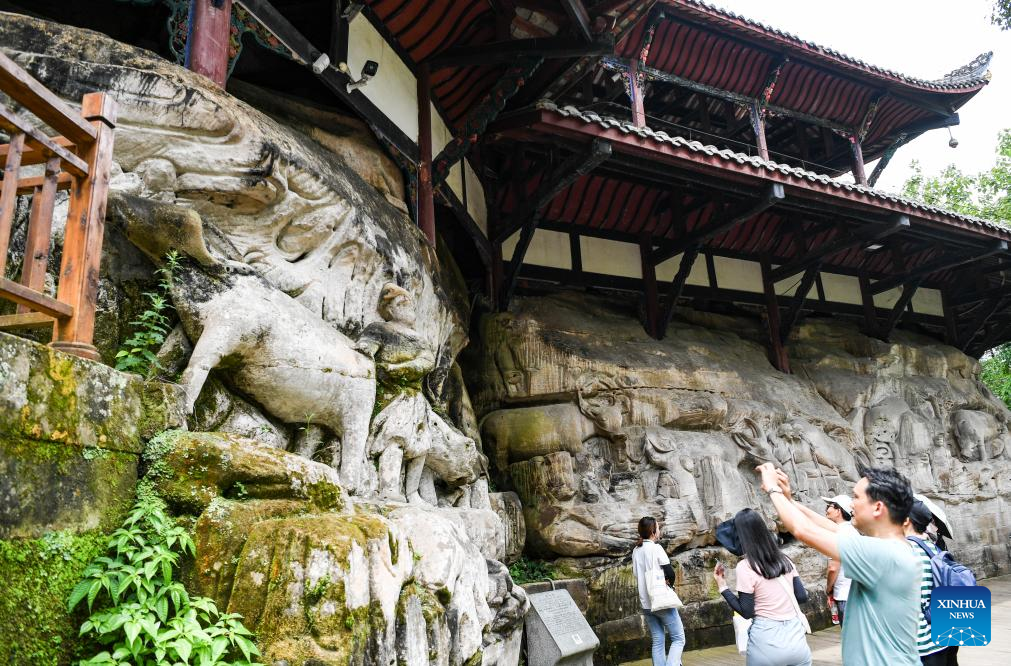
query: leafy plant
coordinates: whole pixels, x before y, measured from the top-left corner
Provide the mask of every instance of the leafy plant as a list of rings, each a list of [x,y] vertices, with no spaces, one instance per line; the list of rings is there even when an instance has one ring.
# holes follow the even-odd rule
[[[116,369],[149,377],[153,371],[160,368],[156,355],[171,329],[169,313],[173,308],[170,301],[169,293],[174,281],[174,276],[180,265],[179,253],[173,250],[165,254],[165,265],[155,270],[159,278],[157,289],[143,294],[147,302],[147,307],[131,324],[134,328],[132,335],[123,342],[116,355]]]
[[[563,574],[558,567],[549,562],[527,559],[526,557],[522,557],[509,566],[509,573],[515,584],[519,584],[561,578]]]
[[[68,604],[70,612],[85,600],[91,616],[80,627],[80,635],[88,635],[105,649],[78,666],[160,666],[164,664],[204,666],[262,666],[252,660],[259,654],[250,631],[244,627],[238,614],[220,613],[211,599],[189,595],[181,583],[172,578],[181,554],[195,554],[194,545],[187,533],[166,515],[164,502],[152,493],[142,491],[123,525],[110,536],[106,555],[99,557],[85,569],[84,578],[72,591]]]

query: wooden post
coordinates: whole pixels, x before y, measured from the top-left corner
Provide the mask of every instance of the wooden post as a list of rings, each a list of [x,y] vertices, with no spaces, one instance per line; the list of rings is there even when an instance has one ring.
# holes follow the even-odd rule
[[[763,257],[761,264],[763,287],[766,300],[768,332],[771,347],[770,352],[770,360],[777,369],[785,373],[790,373],[789,361],[780,331],[780,317],[778,301],[775,291],[775,285],[771,277],[771,267],[768,257]]]
[[[640,247],[641,267],[645,299],[646,331],[653,338],[658,338],[658,319],[659,315],[658,294],[655,266],[650,260],[650,255],[652,251],[652,239],[647,233],[640,238]]]
[[[866,334],[872,337],[878,337],[878,322],[876,308],[871,291],[871,287],[870,282],[866,275],[862,274],[859,277],[859,283],[864,314],[865,322]]]
[[[17,133],[12,136],[9,143],[4,168],[2,186],[0,197],[0,279],[4,276],[8,248],[17,196],[17,187],[21,160],[25,145],[25,133]]]
[[[89,166],[87,178],[77,178],[70,196],[58,290],[58,300],[73,307],[72,317],[57,321],[52,347],[87,358],[98,359],[98,352],[92,344],[105,216],[113,147],[113,130],[117,114],[116,101],[104,93],[88,93],[82,99],[82,116],[90,122],[96,133],[96,138],[82,154]]]
[[[629,78],[632,107],[632,120],[634,125],[638,127],[645,127],[646,125],[642,88],[638,74],[639,72],[639,62],[636,60],[632,60],[629,71]]]
[[[431,93],[430,68],[424,64],[418,68],[417,83],[417,94],[419,129],[418,143],[419,149],[418,190],[418,224],[431,245],[435,246],[435,218],[432,173]]]
[[[854,136],[850,138],[850,143],[852,154],[852,173],[857,184],[865,186],[869,186],[865,170],[861,144],[858,137]]]
[[[769,153],[767,145],[765,130],[764,115],[756,104],[752,104],[749,108],[750,117],[752,126],[756,139],[756,145],[759,156],[764,160],[769,160]]]
[[[52,157],[46,162],[45,173],[42,186],[35,189],[30,216],[22,271],[21,284],[38,292],[44,291],[46,269],[49,255],[53,211],[61,166],[60,157]],[[30,308],[20,304],[17,310],[19,314],[30,312]]]
[[[945,326],[945,343],[952,346],[957,346],[958,342],[957,324],[951,301],[951,293],[946,289],[941,291],[942,303],[942,310]]]
[[[232,0],[194,0],[191,17],[190,37],[187,47],[187,68],[205,76],[221,87],[225,86],[228,70]]]

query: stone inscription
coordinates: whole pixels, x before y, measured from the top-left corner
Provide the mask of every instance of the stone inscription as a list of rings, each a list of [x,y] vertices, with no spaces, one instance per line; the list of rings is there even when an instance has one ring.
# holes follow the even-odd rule
[[[555,642],[563,657],[594,649],[600,642],[572,598],[566,590],[556,590],[530,596],[532,606]]]

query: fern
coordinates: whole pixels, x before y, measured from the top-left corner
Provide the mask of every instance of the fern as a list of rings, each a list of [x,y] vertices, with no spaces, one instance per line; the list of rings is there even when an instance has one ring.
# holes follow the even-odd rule
[[[159,278],[157,291],[144,292],[143,296],[147,301],[147,308],[131,324],[134,331],[122,344],[116,354],[116,369],[148,377],[156,370],[160,369],[156,354],[171,330],[171,321],[168,314],[173,308],[169,296],[180,262],[179,254],[175,251],[171,251],[165,254],[165,265],[155,271]]]

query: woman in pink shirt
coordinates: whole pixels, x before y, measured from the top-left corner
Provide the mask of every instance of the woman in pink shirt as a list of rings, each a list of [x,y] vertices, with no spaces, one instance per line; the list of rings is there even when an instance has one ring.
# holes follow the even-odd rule
[[[737,596],[728,589],[722,564],[717,565],[714,575],[722,596],[732,609],[744,617],[753,620],[749,633],[746,666],[811,666],[811,654],[805,635],[808,629],[807,621],[799,611],[798,603],[807,602],[808,595],[791,560],[780,551],[775,537],[766,527],[761,515],[749,508],[738,512],[734,519],[734,524],[744,555],[736,567]]]

